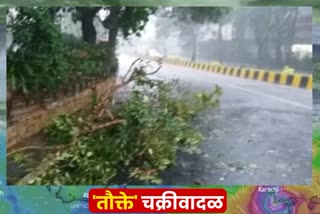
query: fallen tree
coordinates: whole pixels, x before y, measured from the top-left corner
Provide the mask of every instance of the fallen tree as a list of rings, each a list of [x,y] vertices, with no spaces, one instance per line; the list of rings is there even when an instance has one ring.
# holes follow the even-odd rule
[[[223,91],[217,86],[212,92],[191,94],[187,93],[178,93],[176,81],[167,82],[150,78],[161,69],[161,61],[156,68],[151,68],[151,63],[138,58],[133,62],[128,71],[117,85],[98,96],[93,85],[92,96],[92,105],[89,111],[70,115],[62,115],[52,121],[46,129],[47,139],[54,144],[47,149],[58,148],[56,152],[51,154],[43,162],[48,166],[40,168],[28,181],[29,184],[54,185],[89,185],[117,183],[143,182],[158,184],[162,182],[158,174],[173,164],[178,151],[193,153],[199,151],[199,146],[203,140],[203,135],[191,125],[191,121],[198,113],[210,108],[216,107],[219,103],[219,97]],[[114,92],[124,87],[130,87],[130,92],[127,98],[121,104],[110,105]],[[10,152],[9,156],[20,153],[21,151]],[[39,148],[26,148],[26,150]]]

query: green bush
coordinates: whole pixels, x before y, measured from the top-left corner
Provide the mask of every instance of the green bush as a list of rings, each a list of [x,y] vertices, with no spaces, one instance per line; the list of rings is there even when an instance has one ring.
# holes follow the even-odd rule
[[[74,123],[69,115],[61,115],[55,119],[49,124],[45,130],[46,135],[47,133],[48,140],[50,143],[57,144],[67,144],[72,142],[72,141],[75,137],[77,132],[74,126]]]
[[[282,73],[284,73],[292,75],[295,73],[295,69],[290,67],[286,65],[287,66],[284,66],[283,70],[282,68]]]
[[[77,81],[79,77],[95,77],[103,72],[109,75],[117,65],[117,60],[114,52],[104,45],[90,44],[80,39],[68,34],[63,34],[60,30],[59,25],[56,24],[56,18],[52,13],[49,8],[15,8],[18,12],[18,16],[8,22],[8,30],[13,34],[13,42],[7,51],[8,75],[8,86],[12,89],[25,94],[29,94],[34,91],[38,92],[44,90],[54,92],[60,86],[73,80]]]
[[[176,82],[167,83],[159,81],[151,81],[147,80],[134,89],[126,101],[116,106],[112,110],[114,117],[124,119],[126,123],[97,131],[77,138],[76,143],[55,154],[53,159],[48,158],[49,166],[34,179],[29,182],[35,184],[49,184],[84,185],[103,184],[112,182],[119,183],[119,177],[123,182],[138,181],[143,181],[154,184],[161,184],[159,174],[174,163],[178,151],[194,153],[199,151],[199,145],[203,142],[204,138],[200,132],[192,127],[191,121],[198,113],[207,109],[216,107],[219,103],[219,97],[223,91],[218,87],[209,93],[185,94],[178,96],[175,90]],[[68,139],[72,137],[69,130],[72,130],[70,120],[59,118],[48,130],[48,134],[57,139]]]
[[[215,66],[223,66],[221,65],[223,64],[218,61],[213,61],[209,64],[211,64]]]
[[[39,8],[35,9],[31,8],[17,8],[18,12],[17,16],[8,23],[7,27],[12,33],[14,40],[7,52],[8,74],[9,86],[16,90],[24,93],[28,93],[32,90],[40,90],[44,88],[55,88],[62,80],[68,76],[69,66],[70,66],[65,57],[67,50],[62,42],[59,27],[55,25],[51,14],[49,13],[48,8]]]

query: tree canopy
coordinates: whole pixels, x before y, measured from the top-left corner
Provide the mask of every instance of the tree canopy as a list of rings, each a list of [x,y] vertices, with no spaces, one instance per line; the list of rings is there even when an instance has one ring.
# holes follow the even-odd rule
[[[70,10],[69,8],[68,12],[72,12],[75,18],[74,21],[80,21],[82,25],[82,33],[84,41],[91,43],[96,43],[96,30],[93,22],[95,18],[98,18],[106,29],[110,32],[108,34],[110,47],[113,48],[116,44],[116,39],[119,33],[125,38],[133,34],[139,35],[139,32],[144,29],[145,24],[148,22],[149,16],[156,11],[156,8],[140,7],[76,7]],[[102,10],[108,15],[103,19],[99,16],[98,17],[98,12]]]
[[[157,24],[158,37],[161,41],[165,36],[167,36],[175,30],[181,42],[181,46],[187,49],[190,49],[191,53],[190,56],[191,60],[196,60],[197,54],[198,39],[201,35],[201,26],[206,23],[210,23],[214,24],[219,22],[230,10],[230,8],[224,7],[175,7],[170,9],[164,8],[159,12],[159,16],[168,20],[160,20],[161,23]],[[169,20],[175,23],[175,25],[167,24]],[[169,25],[171,27],[169,30]]]

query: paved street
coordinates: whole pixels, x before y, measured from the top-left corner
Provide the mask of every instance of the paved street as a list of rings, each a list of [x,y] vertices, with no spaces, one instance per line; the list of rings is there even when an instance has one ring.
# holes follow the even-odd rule
[[[319,60],[320,46],[320,25],[313,25],[313,30],[312,34],[313,40],[313,44],[315,44],[313,47],[313,53],[318,59],[316,60]],[[320,119],[320,95],[319,91],[314,91],[313,94],[313,115],[314,115],[313,119],[317,124],[319,127]]]
[[[243,184],[307,184],[311,182],[312,105],[312,91],[285,86],[274,85],[263,82],[243,79],[169,65],[164,65],[158,74],[158,78],[167,79],[179,79],[184,89],[193,91],[210,90],[217,84],[223,88],[223,94],[220,108],[205,112],[194,121],[194,125],[200,128],[206,139],[201,148],[203,153],[196,155],[179,154],[176,165],[165,172],[163,178],[165,184],[191,184],[198,180],[207,184],[226,184],[230,185]],[[120,75],[126,71],[128,67],[135,58],[120,55]]]
[[[312,35],[312,40],[313,44],[318,44],[319,46],[320,42],[320,25],[313,25],[312,30],[313,30]]]

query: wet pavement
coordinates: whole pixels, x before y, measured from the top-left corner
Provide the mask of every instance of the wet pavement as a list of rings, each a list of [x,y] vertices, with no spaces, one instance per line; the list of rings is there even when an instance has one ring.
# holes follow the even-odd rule
[[[312,40],[313,44],[320,44],[320,25],[318,24],[319,25],[314,24],[312,30]]]
[[[195,91],[212,90],[217,84],[223,88],[223,94],[220,107],[203,113],[194,121],[194,126],[200,129],[207,139],[201,146],[201,154],[189,155],[181,153],[177,158],[176,165],[170,168],[163,173],[162,177],[165,185],[188,185],[199,181],[204,184],[225,185],[238,185],[242,184],[255,185],[263,184],[306,185],[311,183],[312,169],[311,165],[312,149],[312,92],[304,89],[275,85],[258,81],[242,79],[165,64],[158,74],[158,78],[165,79],[179,79],[183,89]],[[124,73],[130,64],[135,58],[120,55],[120,74]]]
[[[320,127],[320,91],[318,90],[314,90],[313,93],[313,118],[312,116],[313,120],[313,126],[318,127]]]

